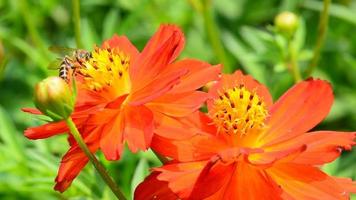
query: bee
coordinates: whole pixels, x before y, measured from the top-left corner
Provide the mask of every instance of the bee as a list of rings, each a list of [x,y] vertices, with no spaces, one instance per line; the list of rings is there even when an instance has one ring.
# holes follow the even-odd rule
[[[75,75],[76,68],[80,67],[81,66],[92,57],[91,52],[81,49],[76,49],[63,47],[51,46],[53,47],[49,47],[49,50],[53,52],[61,55],[61,58],[59,58],[51,62],[48,67],[50,69],[58,69],[59,73],[59,75],[58,76],[68,82],[70,82],[71,78]]]

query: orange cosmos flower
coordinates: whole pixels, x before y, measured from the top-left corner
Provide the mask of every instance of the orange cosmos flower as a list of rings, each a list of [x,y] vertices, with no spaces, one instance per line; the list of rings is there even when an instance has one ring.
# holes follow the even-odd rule
[[[320,170],[318,166],[332,161],[338,157],[343,149],[350,150],[356,136],[356,132],[342,132],[324,131],[306,132],[315,126],[326,116],[330,109],[333,101],[333,94],[330,86],[326,81],[310,79],[297,84],[283,95],[278,101],[273,104],[272,99],[266,87],[260,84],[251,77],[244,75],[239,71],[232,75],[225,75],[209,92],[212,98],[208,101],[209,117],[203,113],[195,113],[187,119],[181,120],[166,119],[157,130],[152,143],[152,148],[158,152],[174,159],[170,163],[158,168],[136,189],[135,196],[137,200],[146,199],[207,199],[211,200],[266,199],[348,199],[351,192],[356,193],[356,183],[348,179],[338,178],[329,176]]]
[[[208,82],[218,78],[220,71],[220,66],[213,66],[201,61],[190,59],[173,62],[177,57],[183,48],[184,44],[183,34],[178,27],[171,25],[162,25],[150,40],[141,53],[133,46],[125,36],[115,36],[104,42],[101,48],[96,48],[92,53],[92,57],[77,68],[75,77],[77,81],[78,94],[74,112],[71,116],[91,151],[95,152],[100,148],[108,160],[115,160],[119,159],[126,141],[130,150],[134,152],[147,149],[150,145],[155,124],[160,124],[153,119],[156,112],[172,117],[181,117],[196,111],[206,99],[208,94],[196,90]],[[72,137],[68,137],[71,147],[62,160],[56,181],[55,189],[62,192],[68,187],[88,161],[86,157]],[[40,139],[67,132],[68,128],[63,121],[49,123],[38,127],[33,127],[25,130],[25,136],[31,139]],[[30,109],[24,110],[36,114],[40,114],[37,110]]]

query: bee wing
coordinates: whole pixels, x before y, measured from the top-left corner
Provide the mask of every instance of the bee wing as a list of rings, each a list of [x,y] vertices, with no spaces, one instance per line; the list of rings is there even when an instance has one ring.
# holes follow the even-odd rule
[[[61,64],[62,64],[62,59],[59,58],[50,62],[47,68],[49,69],[56,70],[54,69],[59,69]]]
[[[67,47],[55,46],[51,46],[47,49],[52,52],[60,55],[63,56],[72,54],[76,49]]]

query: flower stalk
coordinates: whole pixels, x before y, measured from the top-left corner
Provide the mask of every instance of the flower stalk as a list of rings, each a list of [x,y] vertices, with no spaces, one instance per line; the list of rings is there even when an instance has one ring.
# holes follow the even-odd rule
[[[311,75],[315,69],[318,64],[320,56],[321,50],[323,46],[325,39],[327,31],[329,15],[329,9],[331,2],[331,0],[324,0],[323,6],[323,10],[320,16],[320,19],[318,27],[318,35],[315,47],[314,48],[313,57],[311,61],[308,69],[306,73],[306,75],[307,77]]]
[[[97,171],[115,195],[119,200],[126,200],[125,196],[123,194],[117,185],[113,180],[108,174],[103,166],[91,152],[85,143],[78,130],[75,124],[71,118],[70,116],[69,118],[65,119],[65,121],[70,130],[71,133],[75,139],[79,146],[93,164]]]
[[[223,71],[227,73],[233,71],[233,70],[230,65],[220,38],[220,35],[216,22],[215,22],[212,10],[212,1],[210,0],[203,0],[202,3],[202,12],[204,23],[205,28],[207,32],[208,38],[213,48],[213,50],[215,54],[219,60],[219,62],[223,64]]]
[[[294,45],[293,41],[288,41],[288,46],[289,62],[289,68],[291,72],[295,82],[296,83],[300,82],[302,79],[298,63],[297,54],[297,52],[294,46]]]
[[[80,18],[80,0],[72,0],[73,14],[73,19],[75,35],[76,45],[77,43],[77,48],[81,48],[83,47],[81,39],[81,35]]]

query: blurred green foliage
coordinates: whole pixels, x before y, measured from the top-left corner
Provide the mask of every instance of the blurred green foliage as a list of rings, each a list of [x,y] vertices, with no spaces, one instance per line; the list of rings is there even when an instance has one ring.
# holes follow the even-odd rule
[[[115,34],[126,34],[140,50],[161,23],[174,23],[183,28],[186,38],[186,47],[181,57],[195,57],[215,64],[222,62],[232,69],[242,69],[269,87],[275,99],[293,84],[293,79],[288,70],[288,56],[287,41],[273,30],[272,23],[274,18],[279,12],[287,10],[297,13],[300,17],[300,25],[293,40],[297,62],[302,72],[306,69],[313,54],[312,50],[317,37],[317,26],[323,1],[313,0],[272,0],[268,1],[224,0],[209,1],[205,0],[84,0],[80,2],[82,42],[85,48],[89,49]],[[64,135],[40,141],[28,141],[23,135],[23,130],[27,127],[42,124],[40,119],[20,111],[21,107],[33,107],[32,98],[34,84],[49,75],[58,73],[46,69],[48,62],[56,57],[46,49],[52,45],[75,47],[75,38],[71,0],[48,0],[44,1],[28,0],[0,0],[0,164],[0,199],[113,199],[111,192],[94,172],[92,165],[86,168],[65,193],[61,194],[52,190],[60,158],[68,147]],[[330,81],[334,87],[335,103],[328,118],[315,129],[346,130],[356,130],[356,37],[352,34],[356,33],[356,0],[335,0],[330,8],[329,28],[319,65],[313,75]],[[148,168],[160,164],[150,151],[134,155],[127,151],[120,162],[107,162],[99,155],[111,174],[123,189],[127,197],[131,197],[135,186],[149,173]],[[344,153],[340,159],[324,168],[329,174],[356,178],[356,151]],[[216,31],[212,38],[206,30]],[[216,52],[216,45],[223,48]],[[219,51],[223,53],[224,58],[218,55]]]

